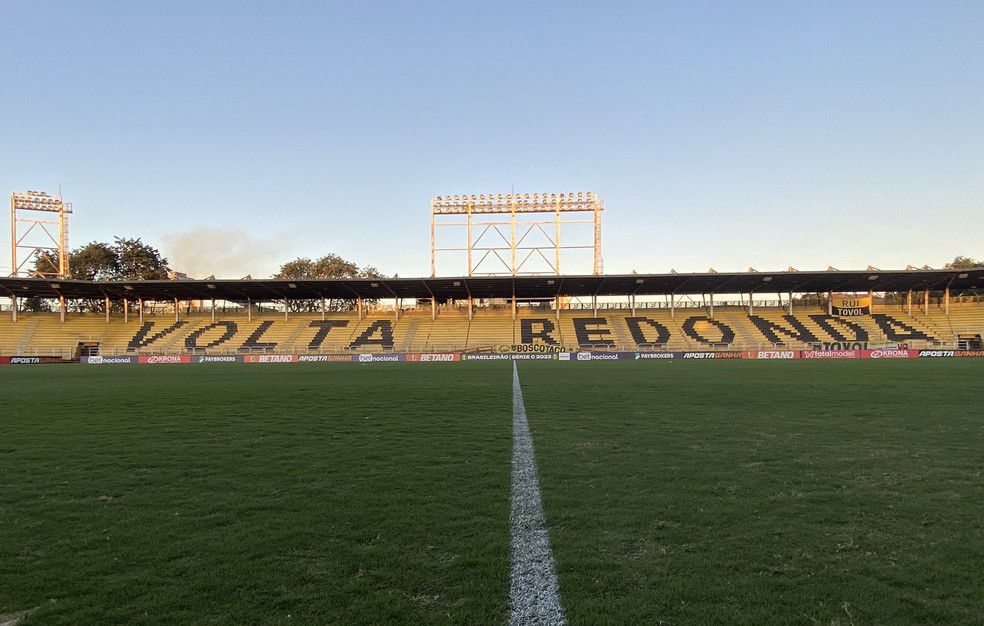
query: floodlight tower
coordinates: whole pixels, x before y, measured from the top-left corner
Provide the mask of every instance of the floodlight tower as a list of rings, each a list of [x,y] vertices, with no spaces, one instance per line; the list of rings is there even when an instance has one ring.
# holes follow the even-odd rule
[[[589,192],[563,194],[493,194],[438,196],[431,200],[431,275],[436,277],[437,253],[454,252],[467,252],[467,276],[561,274],[561,250],[593,250],[593,274],[600,275],[603,270],[601,246],[601,220],[604,204],[596,194]],[[571,224],[593,224],[593,243],[561,244],[562,227]],[[465,229],[465,247],[440,247],[437,242],[437,228]],[[529,270],[531,259],[544,261],[549,271]],[[486,261],[494,267],[482,266]],[[538,238],[544,243],[535,243]]]
[[[68,215],[72,213],[72,205],[63,201],[60,196],[53,196],[37,191],[11,193],[11,260],[12,276],[23,275],[66,278],[69,273]],[[45,261],[37,268],[30,267],[29,263],[42,257]],[[54,259],[44,253],[53,253]],[[24,252],[23,257],[18,251]]]

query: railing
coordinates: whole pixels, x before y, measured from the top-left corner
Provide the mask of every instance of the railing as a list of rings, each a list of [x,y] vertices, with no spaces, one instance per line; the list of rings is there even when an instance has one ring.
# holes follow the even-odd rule
[[[292,354],[337,354],[421,352],[426,353],[471,352],[497,352],[497,345],[488,345],[464,347],[460,344],[444,344],[440,345],[428,345],[417,351],[397,349],[393,347],[371,346],[309,349],[297,346],[278,346],[274,348],[213,348],[192,350],[173,348],[158,349],[144,348],[119,353],[138,355],[174,355],[179,354],[222,355],[273,354],[287,353]],[[763,351],[786,350],[814,350],[814,345],[798,342],[775,343],[766,341],[756,342],[708,343],[684,342],[628,344],[614,341],[560,347],[558,351],[571,352],[583,351],[598,352],[658,352],[681,351]],[[911,340],[897,343],[912,349],[957,349],[957,337],[950,340],[941,341]],[[47,356],[70,355],[75,351],[34,350],[22,353],[23,356]],[[888,347],[896,343],[891,341],[881,342],[868,341],[869,349]],[[840,342],[846,344],[854,344],[866,342]]]

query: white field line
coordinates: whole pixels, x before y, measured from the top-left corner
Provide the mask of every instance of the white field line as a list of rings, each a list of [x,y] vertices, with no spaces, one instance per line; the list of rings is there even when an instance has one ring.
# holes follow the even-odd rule
[[[513,366],[513,450],[511,484],[511,526],[510,625],[566,625],[563,608],[561,604],[554,557],[550,547],[539,486],[535,455],[515,360]]]

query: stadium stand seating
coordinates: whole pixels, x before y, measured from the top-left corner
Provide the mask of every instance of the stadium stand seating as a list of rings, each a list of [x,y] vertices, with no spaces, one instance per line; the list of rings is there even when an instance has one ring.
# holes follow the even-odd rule
[[[326,353],[362,352],[493,351],[517,344],[539,344],[559,350],[657,350],[760,349],[779,347],[798,349],[831,342],[907,343],[914,347],[954,346],[958,337],[984,334],[984,303],[954,303],[948,318],[941,306],[931,306],[928,314],[914,309],[911,316],[900,306],[876,306],[870,316],[835,317],[818,308],[796,308],[793,315],[778,307],[756,307],[750,315],[745,307],[717,306],[713,314],[706,308],[677,309],[673,315],[665,308],[638,308],[634,314],[628,309],[562,310],[558,320],[555,309],[520,307],[514,320],[510,308],[476,308],[471,320],[464,308],[441,307],[432,321],[430,307],[402,311],[398,320],[391,311],[371,311],[361,318],[354,312],[332,312],[322,321],[320,313],[291,313],[286,320],[282,314],[267,310],[249,320],[239,311],[219,314],[214,323],[209,315],[157,316],[147,315],[142,323],[132,315],[127,324],[115,313],[108,323],[103,315],[70,313],[63,324],[55,313],[21,313],[17,322],[0,315],[0,354],[72,356],[81,342],[97,343],[102,354],[172,354],[184,352],[233,353],[253,352]]]

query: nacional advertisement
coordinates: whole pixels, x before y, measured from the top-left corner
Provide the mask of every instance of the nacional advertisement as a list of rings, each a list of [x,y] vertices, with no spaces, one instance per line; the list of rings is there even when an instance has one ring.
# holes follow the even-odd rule
[[[849,317],[871,315],[871,295],[866,295],[846,294],[834,293],[831,300],[833,315]]]
[[[138,363],[138,357],[130,355],[116,356],[108,355],[106,356],[98,355],[96,356],[81,357],[81,362],[91,365],[108,365],[129,364]]]
[[[363,363],[381,363],[404,362],[406,359],[406,355],[402,353],[369,353],[367,354],[359,354],[356,362]]]
[[[621,352],[578,352],[575,357],[577,361],[597,361],[620,360],[635,359],[635,353]]]

